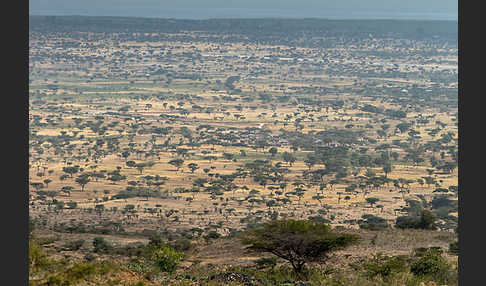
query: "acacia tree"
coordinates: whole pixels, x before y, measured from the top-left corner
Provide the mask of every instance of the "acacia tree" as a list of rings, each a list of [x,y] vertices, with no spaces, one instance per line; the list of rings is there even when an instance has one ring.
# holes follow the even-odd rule
[[[76,166],[63,167],[62,171],[70,175],[70,176],[72,179],[73,175],[79,171],[79,166],[76,165]]]
[[[130,152],[127,150],[126,150],[122,152],[121,155],[125,160],[126,161],[128,160],[126,159],[130,156]]]
[[[386,162],[383,166],[383,169],[382,167],[384,174],[385,172],[385,178],[387,178],[387,175],[392,172],[393,168],[393,167],[390,161]]]
[[[269,152],[273,158],[278,152],[278,149],[275,147],[271,147],[269,150]]]
[[[192,174],[193,172],[194,174],[195,170],[199,169],[199,168],[198,164],[194,163],[190,163],[189,162],[188,167],[191,171]]]
[[[295,156],[291,153],[289,152],[285,152],[281,155],[283,156],[283,160],[288,163],[289,163],[291,167],[296,160]]]
[[[288,261],[292,266],[295,272],[300,274],[304,269],[305,263],[321,261],[326,259],[329,252],[347,247],[359,239],[357,235],[333,233],[328,225],[321,222],[306,220],[290,220],[277,220],[266,223],[262,226],[248,231],[241,238],[242,243],[249,249],[264,252],[268,252]]]
[[[176,166],[177,171],[181,168],[184,162],[185,161],[179,158],[171,160],[168,163],[174,166],[175,168]]]
[[[142,173],[144,168],[148,167],[152,167],[155,163],[151,161],[149,162],[144,162],[135,164],[135,166],[140,173],[141,175]]]
[[[366,202],[367,202],[372,206],[377,202],[380,200],[378,198],[370,197],[371,198],[366,198]]]
[[[44,184],[45,182],[46,187],[48,187],[48,185],[51,181],[52,183],[52,180],[48,178],[48,179],[43,180]]]
[[[75,182],[81,186],[83,192],[84,190],[84,188],[86,184],[90,182],[89,175],[84,174],[82,175],[81,175],[75,179]]]

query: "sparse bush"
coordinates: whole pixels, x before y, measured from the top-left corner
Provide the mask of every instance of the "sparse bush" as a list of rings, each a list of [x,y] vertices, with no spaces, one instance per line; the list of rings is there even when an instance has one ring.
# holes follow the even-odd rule
[[[85,241],[82,239],[79,240],[67,242],[68,243],[64,244],[64,249],[70,251],[75,251],[80,249],[83,245]]]
[[[178,251],[185,251],[189,250],[191,246],[191,242],[189,239],[183,238],[178,238],[172,243],[171,244],[172,247]]]
[[[108,253],[114,248],[102,237],[95,237],[93,240],[93,248],[94,246],[93,252],[98,253]]]
[[[384,229],[389,228],[389,226],[385,219],[384,219],[370,214],[366,214],[362,216],[364,220],[359,223],[359,227],[362,229],[376,230],[380,230]]]
[[[394,256],[390,257],[379,254],[366,261],[363,265],[363,268],[365,271],[367,277],[372,278],[379,276],[386,280],[389,279],[398,273],[405,272],[408,270],[408,264],[404,256]]]

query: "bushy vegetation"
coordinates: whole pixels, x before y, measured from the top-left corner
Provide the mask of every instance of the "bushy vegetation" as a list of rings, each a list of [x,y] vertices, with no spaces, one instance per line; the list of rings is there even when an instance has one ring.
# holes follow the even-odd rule
[[[81,261],[52,258],[35,240],[31,240],[29,250],[29,265],[31,285],[84,285],[89,282],[93,285],[193,285],[252,285],[256,286],[273,285],[357,285],[404,285],[419,286],[425,283],[433,282],[437,285],[458,285],[457,267],[445,259],[441,249],[437,247],[425,248],[418,248],[408,255],[390,256],[379,253],[367,259],[351,263],[347,266],[334,267],[318,262],[310,262],[301,272],[297,272],[282,259],[277,257],[263,257],[254,261],[253,265],[216,267],[211,265],[201,265],[195,262],[189,267],[179,268],[178,264],[185,255],[169,246],[157,237],[153,237],[147,245],[141,247],[141,252],[135,257],[127,261],[106,257],[102,260],[86,261]],[[124,281],[119,279],[129,274],[133,277],[130,281]]]
[[[414,229],[422,229],[435,230],[437,227],[435,223],[436,217],[432,212],[427,210],[423,210],[419,216],[405,216],[397,217],[395,227],[403,229],[411,228]]]
[[[390,226],[386,221],[386,220],[380,217],[374,215],[368,214],[366,214],[362,216],[363,220],[359,223],[359,227],[362,229],[377,230],[382,230],[390,227]]]
[[[69,285],[79,285],[89,281],[96,284],[101,283],[109,284],[109,279],[104,279],[103,276],[109,273],[114,273],[118,271],[120,266],[113,261],[108,260],[91,262],[52,258],[38,243],[36,240],[32,239],[29,242],[29,269],[30,285],[56,285],[60,286]],[[104,282],[99,281],[104,280]]]
[[[294,220],[290,219],[286,220],[274,221],[263,224],[263,226],[250,230],[241,237],[243,244],[247,245],[249,249],[261,252],[268,252],[288,261],[297,273],[301,273],[304,269],[305,264],[310,262],[323,261],[328,253],[332,251],[344,248],[356,242],[359,238],[358,236],[349,234],[340,234],[332,232],[330,227],[326,224],[313,221]]]

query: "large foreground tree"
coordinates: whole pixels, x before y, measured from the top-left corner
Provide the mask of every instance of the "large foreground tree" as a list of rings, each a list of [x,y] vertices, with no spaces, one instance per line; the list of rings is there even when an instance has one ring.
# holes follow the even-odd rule
[[[327,254],[332,251],[344,248],[356,242],[359,238],[357,235],[333,233],[328,225],[320,222],[301,220],[290,220],[280,220],[268,222],[257,228],[248,231],[242,235],[241,240],[243,244],[249,246],[246,248],[258,251],[271,253],[290,262],[296,273],[302,273],[305,263],[323,261],[327,258]]]

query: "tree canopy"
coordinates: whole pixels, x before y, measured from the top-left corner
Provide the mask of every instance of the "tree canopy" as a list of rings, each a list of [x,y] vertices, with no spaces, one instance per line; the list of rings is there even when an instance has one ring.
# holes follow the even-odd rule
[[[330,227],[324,223],[314,221],[298,220],[277,220],[266,223],[259,227],[247,231],[242,237],[242,243],[248,246],[252,250],[271,253],[290,262],[294,270],[298,273],[302,272],[306,263],[325,260],[328,253],[335,250],[344,248],[357,241],[360,237],[350,234],[340,234],[332,232]]]

